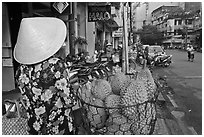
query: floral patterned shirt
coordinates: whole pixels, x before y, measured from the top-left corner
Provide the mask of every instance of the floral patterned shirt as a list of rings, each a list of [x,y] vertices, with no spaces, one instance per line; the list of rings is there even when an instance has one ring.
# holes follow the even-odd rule
[[[23,97],[26,101],[28,120],[29,133],[32,134],[71,134],[73,127],[73,118],[71,108],[73,106],[76,104],[76,99],[74,93],[70,90],[68,80],[68,76],[69,74],[67,69],[67,65],[64,61],[57,58],[51,58],[40,63],[33,65],[20,65],[19,69],[17,70],[16,77],[17,82],[20,89]]]

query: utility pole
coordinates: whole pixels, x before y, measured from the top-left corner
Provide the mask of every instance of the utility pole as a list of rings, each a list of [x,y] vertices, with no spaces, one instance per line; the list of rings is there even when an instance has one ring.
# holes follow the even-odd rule
[[[185,32],[185,37],[184,48],[186,49],[187,48],[187,44],[188,32],[188,27],[185,25],[184,24],[183,28]]]
[[[128,30],[127,25],[127,14],[128,10],[127,10],[128,8],[126,4],[128,3],[124,3],[123,6],[123,46],[122,61],[122,71],[126,73],[128,73],[129,68],[128,61],[128,32],[127,28]]]
[[[77,6],[76,4],[78,3],[74,2],[71,2],[70,5],[70,11],[69,20],[71,20],[67,23],[69,23],[69,40],[70,50],[70,54],[72,55],[76,54],[76,50],[75,50],[76,48],[74,44],[74,40],[77,35],[77,27],[76,29],[77,25],[77,22],[75,20],[77,16],[76,17],[77,11]]]
[[[186,25],[185,30],[185,50],[187,48],[187,44],[188,32],[188,27]]]
[[[130,17],[129,15],[130,19],[130,34],[132,34],[132,3],[130,2],[128,2],[130,9]]]

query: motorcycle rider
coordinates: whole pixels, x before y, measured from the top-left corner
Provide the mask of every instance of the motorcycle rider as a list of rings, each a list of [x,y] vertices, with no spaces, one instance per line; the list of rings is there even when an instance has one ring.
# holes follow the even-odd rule
[[[187,50],[188,56],[188,61],[190,61],[190,58],[192,62],[194,58],[194,50],[192,45],[188,44]]]

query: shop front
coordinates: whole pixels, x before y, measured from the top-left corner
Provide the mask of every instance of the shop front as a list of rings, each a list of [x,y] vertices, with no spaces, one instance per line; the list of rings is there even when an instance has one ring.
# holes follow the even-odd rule
[[[88,44],[84,47],[86,51],[88,51],[90,55],[94,55],[95,37],[95,22],[88,22],[87,18],[88,12],[88,3],[84,2],[15,2],[2,2],[2,20],[3,24],[2,37],[2,74],[3,74],[2,78],[3,84],[2,82],[2,87],[3,91],[9,91],[15,88],[15,83],[14,76],[17,69],[19,65],[13,57],[13,50],[15,46],[21,21],[23,18],[34,17],[55,17],[63,20],[66,25],[67,29],[67,35],[65,43],[62,47],[63,51],[63,57],[69,54],[76,54],[76,45],[74,45],[74,41],[77,37],[81,37],[85,38]]]

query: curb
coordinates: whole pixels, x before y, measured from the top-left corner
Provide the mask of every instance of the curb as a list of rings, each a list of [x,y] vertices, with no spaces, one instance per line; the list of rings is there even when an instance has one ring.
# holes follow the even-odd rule
[[[158,98],[158,100],[162,99],[162,101],[166,101],[167,102],[167,100],[166,100],[167,98],[169,103],[170,102],[174,108],[173,110],[168,108],[168,105],[167,107],[171,114],[173,116],[175,121],[179,127],[182,132],[183,135],[198,135],[194,128],[192,127],[188,127],[185,122],[185,121],[182,120],[182,119],[185,115],[185,113],[181,111],[177,111],[174,109],[178,108],[178,106],[175,101],[170,97],[172,96],[166,95],[165,95],[166,97],[165,99],[162,93],[160,93],[160,98]],[[165,126],[168,128],[166,129],[170,128],[174,129],[176,127]],[[169,129],[170,132],[172,130],[170,129]],[[172,133],[167,133],[170,134]]]
[[[153,134],[154,135],[171,135],[168,128],[166,124],[165,118],[163,118],[157,117],[157,120],[155,124],[155,128]],[[161,91],[158,96],[158,101],[165,102],[165,100],[162,94],[161,95]]]

